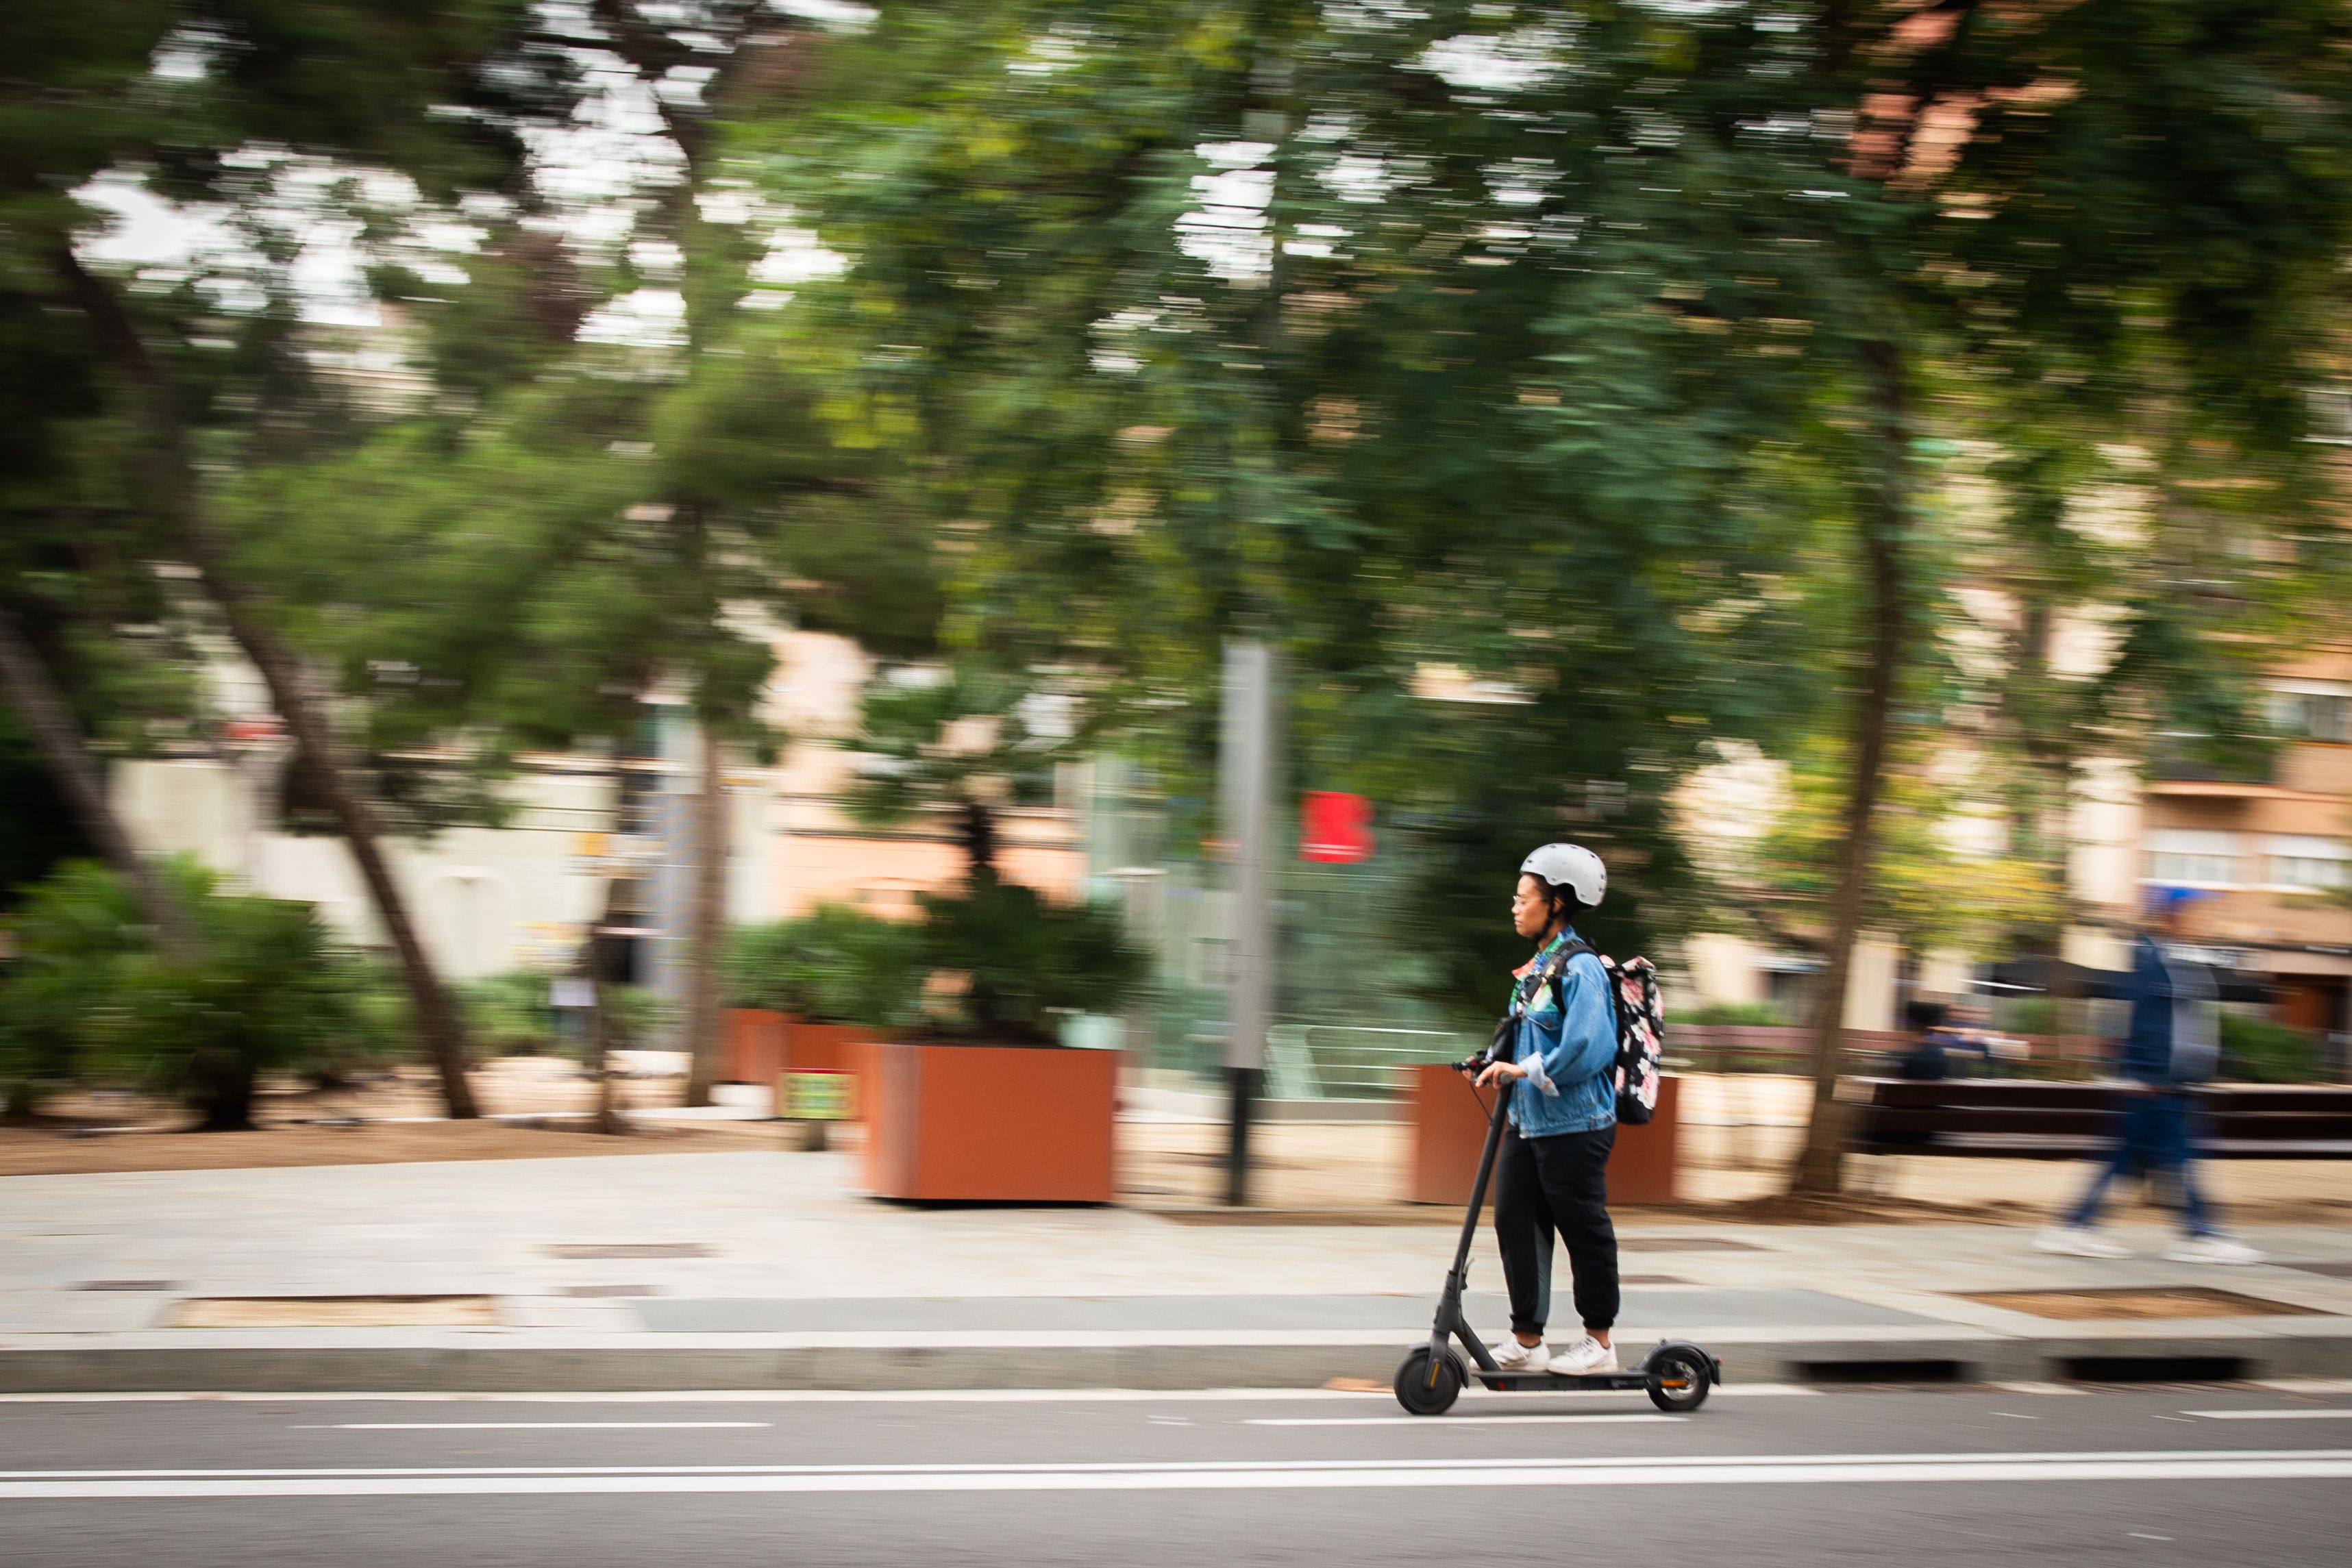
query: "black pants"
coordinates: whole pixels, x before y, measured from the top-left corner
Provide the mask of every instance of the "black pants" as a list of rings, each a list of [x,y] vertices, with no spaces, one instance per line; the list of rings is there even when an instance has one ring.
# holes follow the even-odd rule
[[[1549,1316],[1551,1266],[1555,1231],[1565,1245],[1571,1266],[1573,1302],[1587,1331],[1612,1329],[1621,1304],[1617,1242],[1606,1207],[1605,1169],[1617,1129],[1611,1127],[1526,1139],[1507,1125],[1498,1155],[1494,1218],[1511,1307],[1511,1329],[1517,1333],[1542,1333]]]

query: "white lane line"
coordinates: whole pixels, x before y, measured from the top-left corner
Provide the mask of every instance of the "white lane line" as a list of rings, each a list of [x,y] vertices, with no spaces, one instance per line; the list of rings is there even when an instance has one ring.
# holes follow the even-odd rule
[[[774,1423],[761,1421],[584,1421],[581,1422],[404,1422],[308,1424],[293,1426],[289,1429],[369,1431],[420,1430],[488,1430],[493,1431],[703,1429],[771,1428]]]
[[[1517,1426],[1546,1423],[1580,1425],[1679,1422],[1686,1417],[1662,1414],[1634,1413],[1597,1413],[1587,1415],[1551,1414],[1471,1416],[1433,1417],[1419,1416],[1246,1418],[1242,1424],[1265,1427],[1302,1427],[1407,1426],[1433,1428],[1470,1425]]]
[[[1273,1388],[1252,1387],[1216,1389],[990,1389],[908,1391],[797,1390],[749,1390],[471,1392],[102,1392],[0,1394],[0,1405],[103,1404],[539,1404],[636,1405],[754,1404],[1024,1404],[1169,1402],[1259,1402],[1391,1400],[1388,1389]],[[1801,1385],[1732,1383],[1714,1387],[1711,1397],[1821,1397],[1831,1391]],[[1545,1390],[1546,1400],[1577,1400],[1622,1397],[1622,1391]],[[1479,1401],[1523,1396],[1467,1389],[1465,1397]],[[2352,1384],[2338,1391],[2333,1385],[2315,1392],[2352,1391]]]
[[[2266,1410],[2189,1410],[2181,1412],[2183,1416],[2219,1420],[2331,1420],[2352,1419],[2352,1408],[2331,1408],[2327,1409]]]
[[[1676,1458],[1236,1461],[1034,1465],[493,1469],[257,1471],[11,1472],[0,1483],[0,1501],[291,1497],[465,1496],[763,1493],[920,1493],[1488,1487],[2063,1481],[2352,1479],[2352,1450],[2158,1451],[2095,1453],[1726,1456]]]
[[[470,1392],[358,1391],[258,1393],[239,1391],[197,1392],[93,1392],[39,1394],[0,1394],[0,1406],[31,1404],[318,1403],[356,1405],[400,1403],[650,1405],[744,1404],[1020,1404],[1169,1402],[1256,1402],[1392,1400],[1393,1396],[1385,1386],[1376,1389],[1286,1388],[1167,1389],[1074,1388],[931,1390],[745,1390]],[[1814,1390],[1761,1385],[1717,1387],[1714,1394],[1811,1393]]]

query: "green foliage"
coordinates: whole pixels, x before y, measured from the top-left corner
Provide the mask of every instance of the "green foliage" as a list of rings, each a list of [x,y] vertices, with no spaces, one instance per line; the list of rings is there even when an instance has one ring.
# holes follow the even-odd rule
[[[1790,1021],[1776,1005],[1769,1002],[1743,1003],[1717,1002],[1677,1011],[1669,1021],[1695,1025],[1785,1026]]]
[[[1953,577],[1998,583],[2021,608],[2000,672],[1927,665],[1904,684],[1898,730],[1960,726],[1989,750],[1983,791],[2015,817],[2010,855],[1959,867],[1932,841],[1940,810],[1896,806],[1886,912],[1920,935],[1990,942],[2053,919],[2069,761],[2081,733],[2192,727],[2235,746],[2238,677],[2329,557],[2299,399],[2352,222],[2347,16],[2326,0],[2118,0],[2033,15],[1759,7],[1067,5],[887,5],[870,29],[823,40],[798,93],[729,127],[751,177],[858,265],[802,290],[777,327],[835,379],[826,408],[840,440],[897,455],[929,493],[943,538],[950,641],[1013,660],[1071,659],[1170,779],[1198,779],[1210,747],[1218,640],[1239,628],[1275,635],[1296,673],[1293,744],[1306,782],[1367,790],[1428,852],[1403,940],[1443,956],[1441,995],[1486,1006],[1507,953],[1492,893],[1528,845],[1564,834],[1599,840],[1620,877],[1594,933],[1621,951],[1712,915],[1664,806],[1717,736],[1837,764],[1866,634],[1853,542],[1858,519],[1891,508],[1915,649],[1983,622],[1942,591]],[[2122,661],[2099,683],[2055,669],[2052,618],[2088,603],[2121,605]],[[1516,687],[1528,706],[1497,716],[1407,695],[1432,664]],[[2103,528],[2078,503],[2121,484],[2145,493],[2143,523]],[[1805,915],[1821,892],[1819,832],[1790,862]],[[1932,496],[1946,475],[1990,481],[1972,517]],[[1449,80],[1436,55],[1508,60],[1497,81]],[[1966,141],[1917,134],[1933,113]]]
[[[2060,1009],[2057,1000],[2053,998],[2027,996],[1998,999],[1992,1007],[1998,1028],[2004,1032],[2035,1036],[2050,1036],[2059,1033]]]
[[[69,864],[36,890],[14,922],[19,953],[0,1011],[7,1019],[5,1076],[20,1081],[45,1078],[131,1081],[187,1103],[207,1130],[248,1126],[256,1082],[265,1072],[299,1070],[322,1059],[351,1029],[350,996],[325,930],[309,904],[219,894],[210,874],[184,861],[169,867],[174,891],[194,915],[203,960],[188,967],[166,961],[148,942],[120,877],[88,862]]]
[[[724,977],[727,1006],[774,1009],[817,1021],[860,1023],[879,1028],[905,1027],[918,1019],[926,969],[923,928],[908,922],[890,920],[842,904],[821,904],[806,916],[730,931]]]
[[[2221,1018],[2221,1041],[2224,1075],[2263,1083],[2312,1082],[2318,1075],[2318,1060],[2313,1039],[2305,1030],[2225,1008]]]
[[[570,1048],[557,1031],[555,1012],[550,1002],[553,977],[540,970],[515,970],[463,982],[453,988],[466,1014],[468,1037],[480,1057],[548,1054]],[[651,1037],[662,1019],[662,1002],[646,988],[607,984],[603,988],[608,1048],[625,1049]]]
[[[1978,954],[1998,952],[2021,933],[2049,928],[2060,915],[2062,868],[1962,839],[1969,828],[1985,829],[1963,789],[1943,783],[1930,771],[1936,761],[1921,757],[1898,763],[1891,773],[1878,817],[1876,866],[1863,925],[1895,935],[1914,949],[1953,947]],[[1832,770],[1811,758],[1793,774],[1790,803],[1756,849],[1751,862],[1732,871],[1731,881],[1745,882],[1755,910],[1818,911],[1826,898],[1834,856],[1843,836],[1840,784]],[[1990,824],[1996,838],[2005,831],[1999,822]]]
[[[482,1060],[509,1055],[537,1055],[553,1051],[556,1041],[549,975],[534,971],[510,971],[458,983],[452,988],[465,1014],[469,1040]]]
[[[966,662],[939,672],[918,668],[885,674],[871,684],[863,700],[859,733],[848,743],[858,754],[858,775],[845,794],[844,806],[853,820],[873,826],[897,826],[935,809],[953,817],[971,879],[995,876],[994,812],[1003,806],[1050,799],[1054,762],[1068,753],[1066,744],[1034,732],[1026,717],[1036,696],[1034,682]]]
[[[925,895],[924,951],[929,968],[963,977],[965,984],[956,1011],[932,1020],[944,1032],[995,1040],[1046,1042],[1054,1040],[1054,1015],[1071,1012],[1114,1013],[1145,976],[1145,957],[1128,944],[1117,915],[1087,905],[1066,906],[1051,904],[1027,886],[984,879],[962,895]]]

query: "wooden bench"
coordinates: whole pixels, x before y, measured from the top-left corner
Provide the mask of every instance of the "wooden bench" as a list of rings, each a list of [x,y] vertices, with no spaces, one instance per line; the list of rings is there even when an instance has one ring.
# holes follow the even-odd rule
[[[1795,1027],[1681,1023],[1669,1019],[1665,1044],[1670,1066],[1695,1072],[1755,1071],[1809,1074],[1812,1046],[1811,1031]],[[2024,1059],[2050,1075],[2087,1079],[2097,1076],[2106,1058],[2106,1044],[2094,1036],[2010,1036],[2024,1047]],[[1843,1036],[1848,1062],[1864,1073],[1890,1071],[1897,1059],[1916,1044],[1916,1037],[1897,1031],[1846,1030]],[[1952,1047],[1955,1058],[1965,1061],[1971,1056],[1966,1047]]]
[[[2114,1137],[2116,1091],[2105,1084],[1993,1079],[1906,1080],[1853,1080],[1869,1096],[1854,1109],[1849,1145],[1853,1153],[2016,1158],[2081,1159],[2103,1153]],[[2200,1152],[2208,1157],[2274,1159],[2352,1158],[2352,1086],[2214,1084],[2195,1091],[2207,1114]]]

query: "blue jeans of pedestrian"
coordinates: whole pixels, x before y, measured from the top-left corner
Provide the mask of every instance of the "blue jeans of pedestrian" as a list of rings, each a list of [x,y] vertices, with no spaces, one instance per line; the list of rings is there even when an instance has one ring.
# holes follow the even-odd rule
[[[2117,1142],[2084,1196],[2066,1217],[2070,1226],[2085,1227],[2095,1223],[2109,1186],[2117,1176],[2168,1171],[2175,1176],[2180,1192],[2182,1221],[2191,1236],[2203,1237],[2216,1233],[2212,1218],[2198,1189],[2193,1172],[2194,1145],[2200,1133],[2198,1108],[2189,1093],[2174,1089],[2126,1093],[2120,1103],[2121,1125]]]

